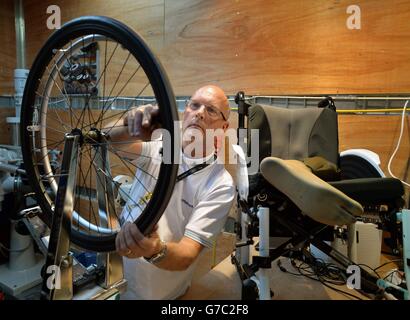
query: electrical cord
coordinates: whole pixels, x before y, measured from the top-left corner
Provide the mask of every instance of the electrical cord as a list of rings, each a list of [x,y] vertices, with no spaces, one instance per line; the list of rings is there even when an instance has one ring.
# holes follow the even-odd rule
[[[282,266],[280,258],[278,259],[277,264],[280,270],[295,276],[303,276],[309,279],[320,282],[325,286],[331,289],[344,295],[352,297],[359,300],[364,300],[357,296],[344,291],[334,287],[332,285],[346,285],[346,278],[343,270],[334,264],[324,262],[323,260],[314,258],[311,263],[301,262],[298,266],[295,260],[290,258],[291,263],[294,268],[298,270],[299,273],[290,272],[286,268]]]
[[[397,262],[401,262],[404,260],[402,259],[396,259],[394,260],[389,261],[385,263],[384,263],[381,265],[375,268],[374,270],[377,270],[389,264]]]
[[[403,136],[404,126],[404,122],[407,105],[409,101],[410,100],[407,100],[403,108],[402,116],[401,121],[401,126],[399,138],[395,149],[392,154],[390,158],[387,166],[389,174],[394,178],[398,179],[404,184],[409,187],[410,187],[410,184],[398,178],[392,173],[391,168],[391,164],[400,146],[402,137]]]
[[[356,265],[360,266],[363,266],[367,268],[372,271],[373,271],[374,274],[379,278],[381,278],[380,274],[375,270],[377,269],[372,268],[369,266],[365,264],[361,264],[363,263],[359,264]]]
[[[295,259],[290,257],[291,264],[299,273],[292,272],[286,269],[282,264],[280,259],[277,260],[277,264],[280,270],[295,276],[302,276],[320,282],[325,286],[335,291],[362,301],[364,299],[334,287],[331,285],[346,285],[346,275],[343,269],[332,263],[326,263],[323,259],[312,257],[303,261],[298,260],[300,264],[297,264]],[[378,278],[392,282],[394,274],[399,273],[401,282],[397,285],[403,284],[403,279],[398,269],[396,269],[387,274],[383,279],[377,271],[378,270],[388,264],[402,261],[402,259],[398,259],[389,261],[375,268],[373,268],[365,264],[358,264],[358,266],[365,267],[372,271]],[[388,280],[389,276],[391,280]]]
[[[328,288],[347,296],[354,298],[358,300],[363,300],[363,299],[355,295],[339,289],[332,286],[330,284],[341,286],[346,284],[346,278],[342,269],[335,265],[330,263],[326,263],[320,259],[316,259],[312,265],[305,263],[307,265],[302,269],[301,266],[304,263],[301,263],[298,268],[298,271],[302,273],[301,270],[307,269],[311,269],[313,276],[306,276],[310,279],[317,281],[321,283]],[[318,278],[314,278],[315,275]],[[315,264],[318,263],[318,265]]]

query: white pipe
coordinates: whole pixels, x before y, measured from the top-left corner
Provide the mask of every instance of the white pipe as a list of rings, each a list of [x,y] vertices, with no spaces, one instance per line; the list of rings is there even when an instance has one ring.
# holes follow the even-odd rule
[[[15,97],[15,117],[7,117],[6,122],[12,125],[12,139],[11,143],[15,146],[20,146],[20,117],[21,107],[24,89],[27,77],[28,77],[29,70],[25,69],[15,69],[14,72]]]
[[[16,53],[17,61],[16,59],[17,68],[26,68],[26,62],[25,39],[25,22],[24,15],[23,0],[14,0],[15,8],[15,24],[16,46]]]
[[[249,265],[249,245],[247,245],[239,248],[239,254],[240,264],[243,265]],[[246,228],[248,220],[248,214],[243,212],[241,212],[241,233],[242,231],[241,237],[241,241],[247,241]]]
[[[33,267],[36,263],[33,244],[30,234],[20,234],[16,229],[18,222],[11,220],[11,229],[10,250],[9,268],[10,270],[19,271],[27,269]]]
[[[15,8],[15,24],[16,46],[16,68],[14,71],[15,97],[15,117],[7,117],[7,123],[10,123],[12,127],[12,139],[11,143],[16,146],[20,145],[20,113],[21,105],[25,84],[28,74],[29,70],[25,70],[26,64],[25,37],[25,25],[23,5],[23,0],[14,0]]]
[[[258,211],[257,215],[259,219],[259,256],[264,257],[269,257],[269,208],[260,207]],[[269,277],[269,269],[264,268],[260,268],[258,277],[260,282],[259,287],[259,296],[260,300],[271,300],[270,294]]]

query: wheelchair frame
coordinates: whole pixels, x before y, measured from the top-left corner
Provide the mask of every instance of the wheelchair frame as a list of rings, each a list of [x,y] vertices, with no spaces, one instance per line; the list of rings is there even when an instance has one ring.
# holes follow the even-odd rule
[[[320,238],[324,231],[329,230],[330,226],[317,223],[310,219],[314,224],[312,229],[306,230],[298,222],[290,220],[286,210],[275,210],[275,214],[270,217],[270,207],[266,205],[266,199],[255,197],[251,207],[248,203],[247,192],[246,198],[242,195],[238,195],[238,220],[236,224],[237,242],[235,251],[231,257],[232,262],[236,267],[242,283],[242,300],[252,300],[256,299],[267,300],[271,299],[272,293],[270,289],[268,272],[272,265],[272,261],[296,249],[306,255],[306,247],[311,244],[317,248],[347,270],[348,266],[357,265],[347,257],[333,248]],[[410,210],[400,208],[400,204],[394,204],[389,207],[388,220],[385,224],[390,230],[398,220],[402,223],[403,252],[404,267],[407,289],[403,288],[385,280],[379,279],[359,266],[360,270],[361,288],[359,292],[373,299],[392,298],[396,295],[405,300],[410,300],[408,285],[410,281]],[[286,238],[275,248],[270,248],[270,221],[271,217],[280,225],[292,232],[293,236]],[[245,145],[240,139],[239,130],[245,129],[245,119],[248,115],[248,109],[250,105],[246,103],[244,92],[238,92],[235,98],[238,108],[238,145]],[[252,262],[250,262],[250,250],[249,246],[254,244],[253,238],[259,235],[259,255],[252,256]],[[299,210],[288,198],[279,196],[276,207],[294,207],[293,209]]]

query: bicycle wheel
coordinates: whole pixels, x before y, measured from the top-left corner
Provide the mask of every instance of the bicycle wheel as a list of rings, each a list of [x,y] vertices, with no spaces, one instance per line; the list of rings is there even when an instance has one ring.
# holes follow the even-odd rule
[[[145,170],[138,159],[144,157],[129,150],[135,143],[135,138],[115,143],[109,139],[110,131],[120,123],[130,109],[142,104],[155,103],[159,105],[161,128],[169,132],[170,141],[163,145],[175,160],[174,154],[180,152],[175,143],[174,121],[178,120],[175,99],[168,79],[162,66],[140,35],[118,21],[107,17],[87,16],[70,21],[52,35],[38,53],[27,80],[22,103],[21,122],[22,152],[28,177],[42,211],[41,218],[47,225],[51,225],[58,185],[65,135],[71,133],[79,134],[81,139],[74,197],[74,211],[72,215],[71,241],[87,250],[100,251],[115,251],[115,238],[120,226],[120,220],[132,219],[124,217],[123,208],[112,201],[119,193],[140,212],[133,220],[142,232],[147,235],[158,221],[166,207],[171,196],[177,173],[178,165],[171,161],[162,161],[154,174]],[[132,188],[143,190],[145,197],[133,199],[129,193],[124,193],[117,183],[119,175],[135,179]],[[106,200],[108,205],[106,212],[98,205],[101,199]],[[137,178],[149,174],[150,185],[143,184],[147,179]],[[99,158],[103,154],[107,156],[103,160]],[[153,162],[148,157],[145,162]]]

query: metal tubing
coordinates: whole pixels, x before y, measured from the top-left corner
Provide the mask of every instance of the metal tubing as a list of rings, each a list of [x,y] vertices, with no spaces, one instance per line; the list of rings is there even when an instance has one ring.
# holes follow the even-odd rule
[[[259,219],[259,255],[262,257],[269,257],[269,208],[260,207],[258,211],[257,215]],[[269,277],[269,269],[264,268],[260,268],[258,277],[259,279],[259,296],[260,300],[271,300],[270,294]]]
[[[247,245],[241,247],[236,250],[239,251],[239,260],[241,265],[249,265],[250,261],[249,248],[250,250],[249,245]],[[244,212],[240,212],[241,218],[241,237],[240,241],[246,241],[247,239],[246,228],[248,221],[248,214]]]
[[[25,23],[23,5],[22,0],[14,0],[15,8],[15,23],[16,43],[17,69],[24,69],[26,66],[26,61],[25,38]]]

